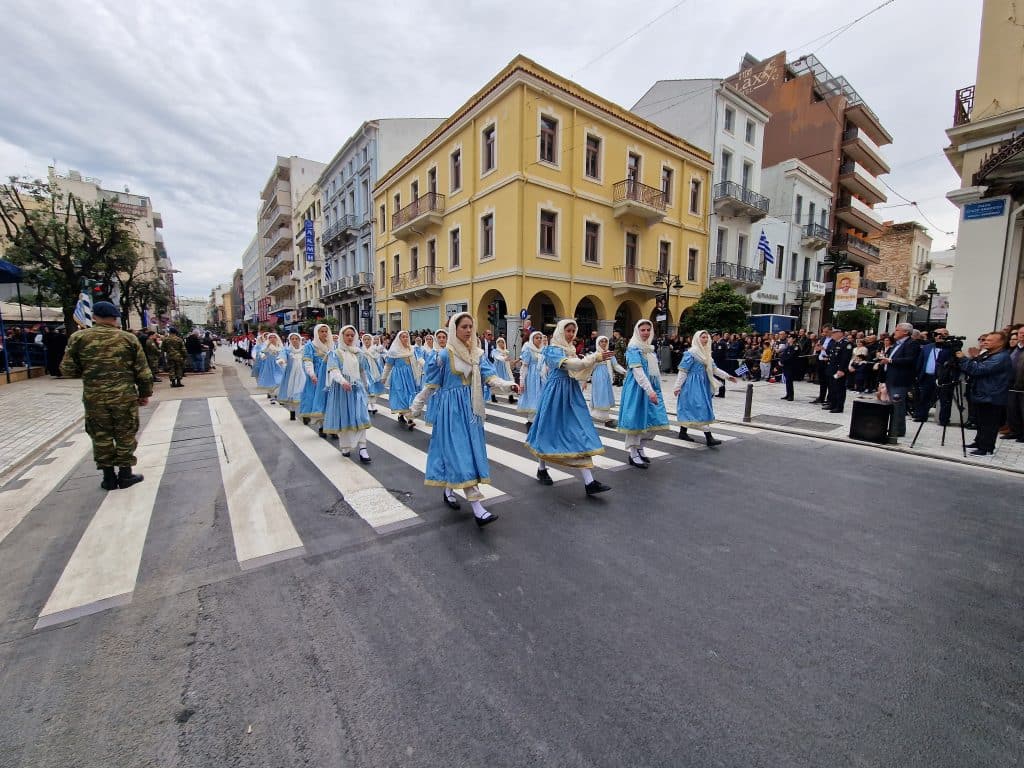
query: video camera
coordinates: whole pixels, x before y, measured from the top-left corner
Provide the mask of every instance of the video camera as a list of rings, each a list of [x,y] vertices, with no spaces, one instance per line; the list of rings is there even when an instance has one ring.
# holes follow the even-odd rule
[[[934,342],[937,347],[951,350],[954,354],[962,349],[966,340],[966,336],[947,336],[945,337],[937,337]]]

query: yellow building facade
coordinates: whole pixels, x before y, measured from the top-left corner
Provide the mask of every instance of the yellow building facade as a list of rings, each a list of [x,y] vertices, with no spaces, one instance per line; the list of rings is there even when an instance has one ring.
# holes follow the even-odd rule
[[[550,331],[558,319],[576,316],[583,334],[595,330],[610,336],[613,326],[628,336],[640,317],[656,319],[671,332],[706,284],[708,235],[706,201],[712,163],[707,153],[523,57],[518,57],[379,180],[374,190],[377,326],[388,330],[437,328],[455,311],[471,311],[481,329],[496,315],[498,329],[515,342],[524,309],[534,328]]]

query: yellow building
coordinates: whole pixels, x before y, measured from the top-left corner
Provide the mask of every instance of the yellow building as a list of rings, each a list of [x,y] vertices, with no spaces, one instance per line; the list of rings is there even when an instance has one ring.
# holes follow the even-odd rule
[[[520,55],[381,178],[374,189],[377,326],[391,330],[437,328],[455,311],[470,310],[482,328],[492,313],[498,316],[497,327],[515,342],[524,309],[535,328],[550,330],[558,318],[577,317],[583,334],[596,330],[610,336],[613,325],[629,337],[634,323],[642,317],[662,319],[655,305],[668,294],[668,313],[663,322],[672,332],[683,311],[695,302],[705,284],[708,244],[706,198],[712,164],[707,153]]]

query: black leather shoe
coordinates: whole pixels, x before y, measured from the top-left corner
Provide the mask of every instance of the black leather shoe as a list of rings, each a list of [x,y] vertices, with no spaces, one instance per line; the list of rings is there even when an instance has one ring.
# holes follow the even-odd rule
[[[536,474],[538,480],[542,485],[549,486],[553,485],[553,481],[548,471],[545,469],[543,470],[538,470]]]
[[[125,489],[144,480],[144,476],[140,474],[133,474],[130,466],[126,467],[120,467],[117,480],[117,484],[120,489]]]
[[[821,404],[822,400],[820,398],[816,398],[809,402],[812,404]]]
[[[108,491],[118,489],[119,487],[118,478],[114,468],[112,467],[107,467],[102,469],[103,475],[103,479],[101,482],[101,488]]]
[[[305,425],[309,425],[310,421],[311,420],[307,417],[302,417],[302,423]]]
[[[499,516],[486,510],[486,517],[473,516],[478,527],[483,527],[492,523],[498,519]]]
[[[992,455],[994,451],[983,449],[977,449],[970,452],[971,455],[981,456],[988,455]]]
[[[604,424],[605,427],[613,429],[617,427],[617,420],[613,419],[612,420],[606,421]]]
[[[359,461],[364,464],[368,464],[372,463],[372,458],[364,451],[360,451],[359,456]]]
[[[491,402],[496,404],[498,402],[496,396],[492,394],[490,398],[490,400]]]
[[[296,419],[296,415],[294,411],[293,410],[290,414],[290,421],[295,421]]]
[[[831,413],[840,414],[844,412],[844,410],[842,409],[829,409],[830,414]]]
[[[444,502],[450,509],[457,510],[461,508],[460,501],[456,498],[449,498],[446,492],[445,494],[444,492],[443,497]]]
[[[639,457],[646,465],[650,465],[651,464],[651,460],[646,456],[640,453]]]
[[[586,484],[585,489],[588,496],[594,495],[611,490],[610,486],[605,485],[595,479],[591,483]]]
[[[779,399],[781,400],[788,401],[792,401],[795,399],[787,396],[784,396]]]
[[[965,447],[968,448],[978,448],[978,446],[976,442],[972,442],[972,443],[966,445]]]
[[[722,441],[714,438],[709,435],[706,439],[706,443],[708,447],[715,447],[721,445]]]
[[[630,456],[628,459],[628,462],[630,466],[642,469],[648,469],[647,465],[641,459]]]
[[[1000,439],[1009,440],[1017,440],[1021,439],[1021,436],[1014,433],[1009,433],[1000,435]]]
[[[340,454],[344,457],[349,457],[350,455],[350,451],[348,450],[342,450]]]
[[[688,434],[686,428],[681,427],[677,437],[683,441],[693,442],[694,438]]]

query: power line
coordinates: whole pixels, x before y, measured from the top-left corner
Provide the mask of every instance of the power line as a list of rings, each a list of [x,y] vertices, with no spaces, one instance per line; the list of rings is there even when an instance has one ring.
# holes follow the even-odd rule
[[[927,217],[917,202],[911,200],[896,190],[881,177],[876,177],[880,182],[895,195],[904,201],[906,205],[912,206],[919,215],[934,229],[940,233],[948,236],[954,234],[954,232],[944,230]],[[886,206],[889,207],[898,207],[896,206]]]
[[[607,55],[638,35],[642,32],[686,3],[689,0],[680,0],[664,12],[645,24],[635,31],[585,64],[572,74],[574,80],[578,74]]]
[[[816,52],[821,50],[845,32],[861,21],[896,1],[894,0],[884,0],[884,1],[863,15],[824,34],[794,49],[798,51],[805,47],[825,38],[829,38],[818,47]]]

